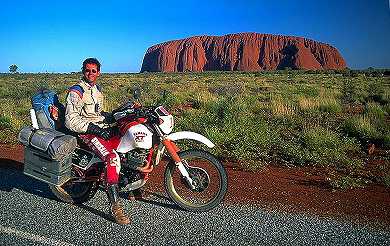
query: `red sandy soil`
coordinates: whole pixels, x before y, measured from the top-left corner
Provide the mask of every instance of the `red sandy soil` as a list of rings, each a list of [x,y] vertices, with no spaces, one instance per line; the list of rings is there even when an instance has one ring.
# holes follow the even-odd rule
[[[327,183],[324,176],[320,174],[312,175],[312,168],[290,168],[273,166],[269,166],[263,170],[256,172],[248,172],[237,170],[232,167],[227,167],[229,182],[229,187],[225,202],[229,204],[237,204],[248,203],[258,205],[269,210],[279,210],[297,213],[306,213],[343,220],[348,219],[358,222],[380,224],[388,228],[390,224],[390,189],[376,185],[370,185],[365,188],[358,188],[334,191]],[[0,168],[16,168],[22,171],[23,165],[23,148],[20,146],[14,146],[0,145]],[[161,177],[156,179],[156,174],[161,176],[159,170],[151,175],[150,181],[161,181]],[[153,185],[148,185],[149,192],[153,192]]]

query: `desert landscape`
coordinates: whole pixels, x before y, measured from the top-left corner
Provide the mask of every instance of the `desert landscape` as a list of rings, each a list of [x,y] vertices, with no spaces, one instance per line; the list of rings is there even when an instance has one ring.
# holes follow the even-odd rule
[[[9,3],[4,3],[0,23],[0,33],[7,34],[0,42],[0,202],[0,244],[12,245],[230,245],[390,245],[390,81],[389,18],[390,2],[341,1],[335,2],[243,1],[239,2],[203,1],[134,3],[123,1],[84,3],[72,1],[65,3],[22,3],[20,9]],[[174,120],[173,132],[188,131],[200,134],[211,141],[211,145],[181,139],[170,145],[175,155],[163,155],[159,166],[151,158],[160,158],[160,154],[153,154],[168,134],[152,139],[155,148],[139,151],[115,152],[117,158],[128,166],[121,170],[120,188],[129,187],[139,181],[146,182],[142,197],[123,189],[118,195],[132,222],[125,227],[114,223],[108,211],[103,161],[93,163],[84,171],[70,157],[67,181],[60,186],[71,184],[78,188],[93,187],[87,199],[69,204],[61,196],[59,185],[25,174],[25,155],[31,136],[24,147],[18,140],[21,129],[32,124],[30,113],[33,95],[45,88],[57,93],[60,104],[65,104],[70,87],[86,77],[83,62],[86,58],[97,58],[101,64],[88,64],[88,75],[97,77],[98,90],[104,94],[104,112],[112,112],[129,100],[134,101],[134,89],[140,90],[139,105],[150,106],[163,105]],[[190,149],[209,151],[220,168],[212,171],[192,166],[175,152]],[[219,198],[210,201],[210,210],[201,210],[193,204],[191,194],[188,205],[181,197],[178,184],[192,192],[207,193],[214,187]],[[116,145],[125,134],[124,120],[114,119]],[[197,188],[179,167],[190,170],[199,183]],[[131,160],[146,164],[140,169],[131,169]],[[169,169],[181,171],[176,184]],[[62,119],[62,107],[54,107],[54,112]],[[84,88],[77,94],[83,99]],[[157,117],[159,125],[166,119]],[[145,113],[143,125],[149,120]],[[155,169],[150,173],[139,171]]]
[[[213,151],[218,157],[242,169],[250,171],[259,170],[270,165],[290,167],[321,167],[326,181],[332,189],[344,189],[374,185],[389,187],[390,175],[389,152],[390,141],[389,116],[389,77],[378,70],[355,71],[345,70],[282,70],[278,71],[243,72],[157,73],[122,74],[103,74],[100,81],[107,95],[106,106],[108,111],[115,109],[131,96],[130,89],[134,87],[141,87],[144,105],[164,104],[175,115],[177,130],[190,129],[212,139],[216,146]],[[0,139],[2,143],[17,144],[17,135],[22,127],[29,124],[30,97],[41,87],[48,87],[59,93],[60,101],[64,102],[68,87],[78,80],[80,74],[4,74],[0,76],[1,84],[0,90],[1,96]],[[19,90],[9,90],[16,85]],[[183,147],[200,147],[195,145]]]

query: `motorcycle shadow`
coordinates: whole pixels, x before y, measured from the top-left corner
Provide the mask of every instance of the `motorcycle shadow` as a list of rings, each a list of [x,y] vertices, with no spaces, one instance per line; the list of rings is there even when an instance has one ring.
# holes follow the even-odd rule
[[[166,208],[171,209],[184,211],[184,210],[172,202],[169,198],[164,195],[163,195],[158,192],[152,192],[148,190],[145,190],[144,193],[147,197],[129,199],[129,192],[123,193],[120,194],[120,197],[125,200],[136,201],[138,201],[152,205]]]
[[[32,178],[23,174],[23,163],[14,160],[8,159],[0,158],[0,191],[12,192],[14,188],[34,195],[52,200],[57,200],[50,190],[47,184],[38,180]]]
[[[113,219],[111,215],[88,205],[84,204],[76,204],[76,206],[89,212],[104,219],[108,221],[112,221],[113,223]],[[107,209],[108,207],[110,205],[107,205]]]
[[[23,174],[23,168],[24,164],[15,160],[0,158],[0,191],[11,192],[15,189],[19,190],[44,198],[52,200],[62,202],[57,198],[55,197],[49,188],[47,184],[38,180]],[[135,200],[156,206],[177,210],[184,210],[172,202],[169,198],[159,192],[154,192],[148,190],[144,192],[148,194],[146,198],[139,198],[135,199]],[[80,204],[79,207],[99,216],[109,220],[110,216],[105,213],[98,210],[94,208],[84,204]],[[120,193],[120,197],[125,201],[129,201],[129,193],[128,192],[124,193]]]

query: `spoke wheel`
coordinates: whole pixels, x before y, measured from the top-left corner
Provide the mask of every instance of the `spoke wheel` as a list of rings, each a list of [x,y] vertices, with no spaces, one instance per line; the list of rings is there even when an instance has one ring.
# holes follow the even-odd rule
[[[50,189],[57,198],[62,201],[68,203],[80,204],[86,202],[92,198],[98,190],[99,186],[97,181],[89,182],[78,182],[74,180],[76,179],[72,179],[60,186],[49,184]],[[75,174],[74,170],[72,170],[73,175],[77,177]]]
[[[172,200],[183,209],[195,212],[201,212],[210,210],[220,204],[226,194],[227,188],[227,174],[220,161],[219,161],[211,154],[205,151],[199,150],[189,150],[178,153],[192,180],[192,184],[189,184],[188,182],[181,174],[175,163],[172,160],[167,166],[165,172],[165,189]]]

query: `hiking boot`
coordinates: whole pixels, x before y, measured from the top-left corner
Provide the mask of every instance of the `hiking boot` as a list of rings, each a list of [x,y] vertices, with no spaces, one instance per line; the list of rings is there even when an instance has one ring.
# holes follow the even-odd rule
[[[122,206],[119,202],[118,202],[111,204],[111,214],[116,223],[123,225],[130,224],[131,221],[130,220],[125,213]]]
[[[125,213],[122,206],[119,201],[118,194],[118,186],[115,184],[107,186],[107,193],[111,206],[111,214],[116,223],[123,225],[124,224],[129,224],[130,220]]]

